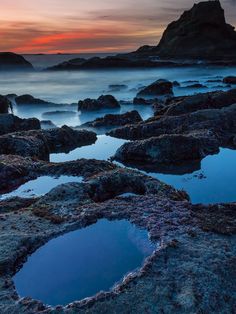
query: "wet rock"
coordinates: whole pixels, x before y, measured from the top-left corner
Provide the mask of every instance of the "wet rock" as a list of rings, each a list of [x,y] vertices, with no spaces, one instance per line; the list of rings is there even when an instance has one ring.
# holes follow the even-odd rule
[[[108,114],[101,118],[97,118],[96,120],[83,124],[82,127],[89,127],[93,128],[115,126],[121,126],[129,124],[137,123],[141,121],[142,121],[142,119],[139,113],[135,110],[121,114]]]
[[[12,114],[0,114],[0,135],[6,134],[7,133],[11,133],[21,131],[36,130],[40,129],[40,122],[38,119],[34,118],[26,119],[22,119]]]
[[[152,137],[149,139],[138,141],[129,142],[122,145],[117,151],[114,157],[114,159],[122,162],[135,164],[136,163],[149,164],[153,163],[162,164],[179,164],[191,160],[200,160],[209,154],[217,153],[219,150],[219,144],[216,138],[210,138],[203,134],[198,133],[197,136],[193,135],[164,135],[157,137]]]
[[[58,116],[73,117],[77,115],[77,112],[73,111],[65,110],[58,110],[54,111],[44,112],[42,115],[43,117]]]
[[[18,187],[22,184],[30,180],[36,179],[37,177],[45,175],[58,176],[62,175],[77,176],[82,176],[86,178],[101,172],[113,170],[117,167],[110,162],[91,159],[79,159],[75,161],[66,162],[58,163],[52,163],[41,160],[38,160],[27,157],[28,158],[17,155],[0,155],[0,193],[7,193]]]
[[[57,126],[50,120],[41,120],[40,123],[42,129],[48,129],[57,128]]]
[[[82,101],[81,99],[78,103],[78,110],[81,111],[91,111],[105,109],[115,109],[120,108],[120,106],[118,102],[113,95],[101,95],[97,100],[95,99],[90,99],[88,98]]]
[[[163,107],[154,106],[155,108],[155,115],[167,115],[171,116],[189,113],[192,112],[204,109],[216,109],[226,107],[236,103],[236,88],[225,92],[222,91],[206,93],[200,93],[195,95],[180,97],[175,97],[171,99],[166,101],[165,106]]]
[[[133,104],[136,105],[151,105],[155,102],[154,101],[153,99],[146,99],[139,97],[135,97],[133,100]]]
[[[33,67],[31,63],[27,61],[26,60],[23,56],[10,52],[0,52],[0,69],[1,71],[16,70],[33,70]]]
[[[109,86],[109,90],[112,91],[120,91],[124,90],[128,88],[128,86],[124,84],[112,84],[110,85]]]
[[[8,134],[6,135],[0,136],[0,154],[4,154],[21,155],[27,157],[33,157],[45,160],[48,160],[50,153],[63,152],[69,151],[77,147],[86,145],[94,143],[96,140],[96,135],[94,132],[83,130],[78,131],[70,128],[66,126],[62,126],[64,127],[54,129],[44,130],[35,130]]]
[[[229,77],[225,77],[223,80],[223,83],[228,84],[236,84],[236,77],[234,76],[227,76]]]
[[[207,86],[199,83],[195,83],[195,84],[188,85],[183,87],[184,88],[197,88],[195,89],[202,88],[207,88]]]
[[[7,99],[7,97],[0,95],[0,114],[4,114],[8,113],[9,110],[11,106],[11,102]]]
[[[159,79],[161,80],[158,80],[141,90],[140,91],[137,95],[137,97],[147,97],[160,96],[169,95],[173,95],[173,84],[169,81],[163,79]]]
[[[40,218],[33,213],[37,210],[38,205],[34,204],[22,211],[5,216],[1,215],[0,224],[0,268],[1,272],[0,285],[1,311],[8,313],[21,313],[31,314],[43,312],[50,314],[95,313],[109,313],[138,311],[137,313],[169,311],[175,313],[186,313],[202,311],[209,312],[233,312],[235,301],[235,221],[235,204],[226,205],[208,206],[201,205],[195,206],[185,201],[176,201],[149,193],[131,198],[115,198],[96,203],[92,201],[81,205],[64,206],[69,213],[59,225],[50,220],[50,208],[45,205],[44,214],[48,212],[48,216]],[[158,243],[158,249],[146,259],[142,268],[127,277],[109,292],[104,292],[83,300],[72,303],[64,307],[50,307],[29,298],[21,298],[15,293],[12,276],[30,254],[50,239],[77,228],[81,228],[96,222],[99,218],[114,219],[126,219],[138,226],[149,231],[150,238]],[[216,216],[222,223],[223,229],[217,228]],[[76,189],[71,196],[76,197]],[[183,278],[190,278],[186,282]],[[208,231],[203,224],[207,225]],[[70,193],[69,189],[65,190]]]
[[[39,99],[27,94],[19,96],[18,95],[15,99],[16,104],[19,105],[52,105],[52,103],[41,99]]]
[[[188,114],[177,116],[168,116],[151,118],[143,122],[138,123],[134,125],[125,126],[111,131],[110,130],[109,135],[125,139],[138,140],[147,139],[153,137],[158,137],[161,135],[193,135],[198,138],[202,138],[203,133],[209,142],[217,140],[218,146],[235,147],[234,136],[236,129],[236,104],[221,109],[201,110]],[[135,147],[135,143],[130,145],[133,146]],[[177,151],[179,149],[175,147]]]
[[[174,81],[172,82],[173,86],[178,87],[182,85],[178,82],[178,81]]]

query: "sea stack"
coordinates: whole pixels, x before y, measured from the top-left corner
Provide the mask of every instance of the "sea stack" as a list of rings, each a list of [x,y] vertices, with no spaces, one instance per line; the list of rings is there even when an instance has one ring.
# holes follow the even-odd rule
[[[157,55],[163,58],[185,58],[220,59],[236,59],[236,33],[233,26],[226,23],[224,11],[220,2],[215,0],[197,3],[189,11],[185,11],[177,21],[170,23],[164,32],[162,37],[159,43],[156,47],[144,46],[138,49],[136,53],[147,55]]]

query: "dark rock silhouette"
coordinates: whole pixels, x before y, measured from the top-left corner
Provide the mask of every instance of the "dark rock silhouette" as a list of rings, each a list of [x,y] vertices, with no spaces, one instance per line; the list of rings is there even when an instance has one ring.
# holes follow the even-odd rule
[[[51,105],[52,103],[41,99],[35,98],[33,96],[26,94],[25,95],[17,96],[15,99],[16,104],[19,105]]]
[[[0,71],[9,70],[32,70],[34,69],[31,63],[26,60],[25,59],[23,56],[10,52],[0,52]]]
[[[224,12],[219,1],[208,1],[195,4],[189,11],[185,11],[178,20],[169,24],[162,37],[157,47],[144,46],[138,49],[136,53],[150,55],[156,54],[161,57],[186,58],[226,59],[229,58],[236,57],[236,32],[234,31],[234,27],[226,23]]]
[[[88,98],[84,100],[80,100],[78,103],[78,110],[81,111],[91,111],[103,109],[115,109],[120,108],[120,106],[118,102],[113,95],[102,95],[97,99],[92,99]]]
[[[0,114],[3,114],[8,113],[9,109],[10,109],[11,105],[10,101],[4,96],[0,95]]]
[[[142,119],[138,111],[134,110],[133,111],[127,112],[123,114],[108,114],[101,118],[97,118],[96,120],[83,124],[82,127],[89,127],[94,128],[112,126],[121,126],[129,124],[137,123],[142,121]]]
[[[173,85],[172,83],[168,81],[163,79],[159,79],[153,83],[142,89],[141,89],[137,95],[137,97],[142,97],[149,96],[147,97],[158,96],[169,95],[173,95]]]

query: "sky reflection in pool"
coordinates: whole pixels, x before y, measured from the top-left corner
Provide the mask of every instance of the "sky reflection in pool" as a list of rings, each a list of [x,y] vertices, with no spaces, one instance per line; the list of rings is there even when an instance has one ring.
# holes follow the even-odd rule
[[[125,140],[119,139],[104,135],[100,135],[95,143],[91,145],[78,148],[72,151],[67,154],[66,153],[52,154],[50,156],[50,161],[53,162],[59,162],[70,161],[79,159],[84,158],[89,159],[106,160],[113,156],[118,148],[126,142]]]
[[[130,223],[126,220],[112,221],[102,219],[95,224],[83,229],[71,232],[50,241],[31,255],[20,271],[15,275],[14,280],[17,290],[20,296],[29,296],[42,301],[47,304],[54,305],[60,304],[64,305],[70,302],[91,296],[102,290],[107,291],[118,281],[122,280],[123,276],[141,266],[147,256],[151,255],[155,248],[154,244],[149,241],[147,231],[138,228]]]
[[[5,199],[11,197],[16,197],[16,196],[25,198],[44,195],[45,194],[58,185],[70,182],[82,182],[83,178],[82,177],[68,176],[61,176],[57,177],[47,176],[41,176],[37,178],[38,179],[28,181],[15,190],[11,192],[6,194],[0,195],[0,199]]]
[[[201,170],[193,172],[192,174],[178,175],[171,175],[155,173],[147,173],[150,175],[161,180],[162,181],[173,186],[178,189],[183,189],[190,195],[192,203],[206,203],[204,204],[223,202],[231,202],[236,201],[236,190],[235,186],[236,170],[236,151],[228,149],[221,149],[219,154],[211,156],[208,156],[202,160],[201,166]]]

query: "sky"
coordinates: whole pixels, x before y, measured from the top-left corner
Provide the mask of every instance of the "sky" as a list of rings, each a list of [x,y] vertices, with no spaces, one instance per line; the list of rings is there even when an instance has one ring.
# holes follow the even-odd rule
[[[17,53],[65,53],[110,52],[131,51],[145,44],[154,45],[158,43],[162,33],[166,26],[172,21],[178,19],[179,15],[185,10],[191,8],[195,1],[189,0],[84,0],[0,0],[0,51],[13,51]],[[236,0],[222,0],[221,3],[225,10],[227,21],[236,27]]]

